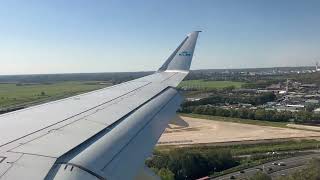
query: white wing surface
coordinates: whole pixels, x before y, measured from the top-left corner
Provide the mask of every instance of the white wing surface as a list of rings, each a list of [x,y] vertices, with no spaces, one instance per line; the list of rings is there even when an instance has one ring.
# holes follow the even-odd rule
[[[0,179],[84,179],[88,180],[95,179],[133,179],[144,165],[144,160],[151,155],[154,146],[170,120],[175,114],[181,102],[182,98],[175,88],[188,73],[199,31],[189,34],[158,71],[151,75],[114,86],[56,101],[5,114],[0,116]]]

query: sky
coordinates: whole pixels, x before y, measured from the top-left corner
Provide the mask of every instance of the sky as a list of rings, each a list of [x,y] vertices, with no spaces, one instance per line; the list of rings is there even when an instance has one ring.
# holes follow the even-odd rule
[[[297,66],[314,65],[316,61],[320,61],[320,0],[193,0],[84,0],[0,0],[0,74],[40,74],[63,73],[112,72],[145,71],[157,70],[166,59],[190,31],[202,30],[196,48],[191,69],[244,68],[286,66]]]

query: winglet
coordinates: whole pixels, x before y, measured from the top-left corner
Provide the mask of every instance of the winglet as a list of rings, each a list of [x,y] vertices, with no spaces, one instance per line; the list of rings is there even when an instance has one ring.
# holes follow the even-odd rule
[[[196,43],[198,35],[200,31],[196,31],[189,33],[187,36],[178,47],[169,57],[165,62],[159,69],[158,71],[188,71],[190,68],[191,63]]]

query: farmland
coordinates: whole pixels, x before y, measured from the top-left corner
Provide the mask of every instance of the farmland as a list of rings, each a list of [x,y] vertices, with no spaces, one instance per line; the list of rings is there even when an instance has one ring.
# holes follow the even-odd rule
[[[99,83],[102,81],[60,81],[56,82],[52,82],[46,83],[41,82],[31,83],[0,83],[0,109],[10,108],[18,106],[26,106],[41,103],[63,98],[82,93],[98,89],[112,85],[112,83]],[[239,88],[243,83],[239,82],[227,81],[215,81],[193,80],[183,81],[180,85],[180,87],[197,87],[201,89],[221,89],[232,86]]]
[[[90,91],[102,88],[111,85],[111,83],[102,83],[95,81],[64,81],[66,82],[43,83],[31,83],[27,84],[17,83],[6,83],[0,84],[0,108],[5,108],[30,104],[34,104],[58,99],[74,95],[81,93]]]

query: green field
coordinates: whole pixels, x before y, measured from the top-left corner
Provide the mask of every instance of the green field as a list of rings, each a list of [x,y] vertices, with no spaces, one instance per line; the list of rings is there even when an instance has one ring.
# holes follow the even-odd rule
[[[192,114],[178,113],[182,116],[190,117],[195,118],[210,120],[219,121],[230,122],[239,123],[256,125],[263,126],[270,126],[275,127],[290,128],[286,125],[289,123],[283,122],[263,121],[261,120],[245,119],[228,117],[215,116],[207,115],[196,114]]]
[[[92,81],[67,81],[65,82],[61,82],[45,84],[13,84],[15,83],[9,84],[0,84],[0,108],[5,108],[17,106],[33,104],[43,102],[54,100],[74,95],[81,93],[91,91],[112,85],[108,83],[102,84],[100,82]]]
[[[314,149],[319,149],[320,145],[320,141],[312,139],[303,139],[299,140],[293,139],[291,140],[282,141],[276,142],[262,142],[254,144],[240,144],[220,146],[210,145],[197,145],[181,147],[182,146],[156,146],[155,148],[155,152],[169,152],[175,149],[186,149],[190,152],[194,150],[196,150],[204,153],[204,152],[212,150],[226,150],[230,151],[233,156],[249,155],[250,153],[251,155],[258,154],[263,154],[269,152],[281,152],[300,151]]]
[[[179,86],[180,88],[195,89],[201,90],[204,89],[222,89],[227,87],[231,87],[232,86],[236,88],[240,88],[241,86],[245,84],[246,83],[241,82],[229,81],[216,81],[198,80],[189,80],[185,81],[182,81]]]

